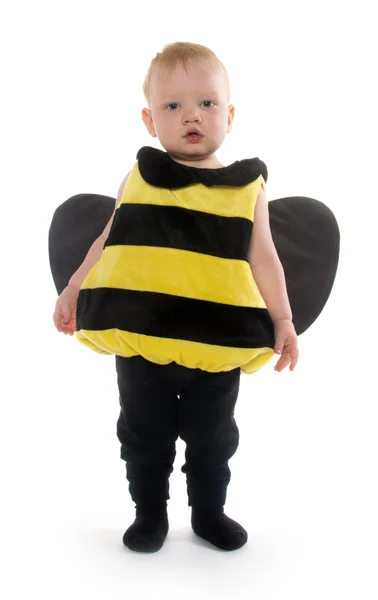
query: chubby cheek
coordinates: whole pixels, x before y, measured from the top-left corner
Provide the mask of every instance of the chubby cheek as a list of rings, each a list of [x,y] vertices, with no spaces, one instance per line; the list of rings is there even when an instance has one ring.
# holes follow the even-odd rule
[[[155,120],[155,130],[156,134],[160,137],[165,137],[169,136],[176,131],[177,131],[177,124],[174,123],[172,119],[166,118],[168,119],[160,119],[156,122]]]
[[[226,135],[227,131],[228,124],[227,121],[227,117],[226,119],[219,121],[215,124],[214,123],[214,128],[216,131],[218,137],[222,137],[222,138]]]
[[[210,125],[214,131],[216,131],[221,134],[227,131],[228,121],[228,115],[227,111],[221,111],[216,114],[213,115],[211,120],[209,122]]]

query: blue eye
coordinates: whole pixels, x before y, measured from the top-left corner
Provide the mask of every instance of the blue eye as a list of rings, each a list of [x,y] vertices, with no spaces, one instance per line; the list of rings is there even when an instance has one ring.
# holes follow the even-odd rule
[[[214,104],[214,102],[207,100],[202,103],[207,105],[205,106],[207,107],[211,107],[208,105],[213,104]]]
[[[169,107],[177,107],[179,105],[176,103],[172,103],[170,104],[166,107],[170,110],[176,110],[173,108],[173,109]]]

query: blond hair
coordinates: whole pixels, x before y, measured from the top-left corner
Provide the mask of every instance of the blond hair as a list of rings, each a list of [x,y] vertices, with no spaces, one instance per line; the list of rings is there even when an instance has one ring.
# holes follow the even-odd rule
[[[165,76],[169,75],[177,65],[182,66],[186,72],[189,66],[196,61],[200,61],[211,70],[215,68],[221,72],[224,77],[229,102],[230,98],[230,85],[227,71],[223,64],[212,50],[203,45],[187,42],[174,42],[163,47],[162,51],[157,53],[151,62],[146,75],[142,88],[145,99],[149,104],[150,92],[150,85],[152,73],[157,69]]]

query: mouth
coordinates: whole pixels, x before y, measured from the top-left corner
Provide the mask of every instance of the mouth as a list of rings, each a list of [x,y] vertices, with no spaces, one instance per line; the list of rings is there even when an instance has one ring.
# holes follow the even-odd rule
[[[195,129],[193,129],[188,131],[184,138],[192,142],[197,142],[202,140],[203,136],[198,130]]]

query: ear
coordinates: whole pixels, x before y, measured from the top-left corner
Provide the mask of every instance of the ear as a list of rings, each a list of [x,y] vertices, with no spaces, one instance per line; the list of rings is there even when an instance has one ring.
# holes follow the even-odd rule
[[[230,132],[232,128],[232,124],[235,114],[235,109],[234,105],[230,104],[228,107],[228,118],[227,133],[229,133]]]
[[[148,131],[152,137],[157,137],[155,132],[154,125],[152,117],[151,110],[143,107],[142,112],[142,118],[146,127]]]

